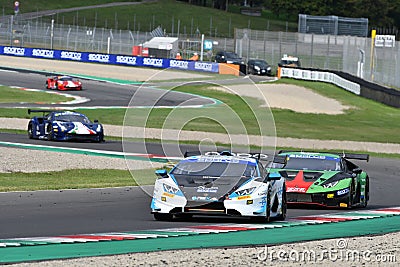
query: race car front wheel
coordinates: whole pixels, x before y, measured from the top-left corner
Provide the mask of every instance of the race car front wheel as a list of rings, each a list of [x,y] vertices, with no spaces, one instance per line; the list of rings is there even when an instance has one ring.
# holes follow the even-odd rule
[[[33,127],[31,121],[28,126],[28,135],[29,139],[33,139]]]
[[[252,217],[252,221],[256,223],[265,223],[270,222],[271,204],[271,192],[269,188],[268,191],[266,198],[266,212],[265,216],[262,216]]]
[[[48,132],[47,136],[47,140],[49,141],[53,140],[53,130],[51,125],[49,125],[47,131]]]

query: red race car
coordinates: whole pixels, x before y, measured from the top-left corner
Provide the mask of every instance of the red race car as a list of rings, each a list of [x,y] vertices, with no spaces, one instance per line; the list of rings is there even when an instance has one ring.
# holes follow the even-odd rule
[[[82,83],[78,80],[75,78],[68,76],[55,76],[53,77],[47,78],[46,83],[46,87],[47,89],[66,90],[82,90]]]

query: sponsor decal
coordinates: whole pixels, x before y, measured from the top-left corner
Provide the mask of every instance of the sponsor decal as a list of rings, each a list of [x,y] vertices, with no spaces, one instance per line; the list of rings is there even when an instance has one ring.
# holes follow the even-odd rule
[[[349,191],[349,189],[347,188],[342,190],[337,191],[337,195],[340,196],[348,193]]]
[[[165,192],[164,191],[163,196],[167,196],[172,198],[176,195],[173,194],[170,194],[170,193]]]
[[[237,199],[240,200],[249,199],[252,197],[248,195],[246,196],[238,196]]]
[[[109,55],[99,54],[89,54],[88,56],[88,60],[91,61],[95,61],[104,63],[108,63],[109,61]]]
[[[75,60],[80,61],[82,57],[82,53],[77,52],[65,51],[61,51],[61,58],[66,59]]]
[[[188,66],[189,62],[180,60],[170,60],[170,67],[174,68],[187,69],[188,69]]]
[[[153,58],[144,58],[143,61],[143,65],[150,66],[158,67],[162,67],[163,63],[163,59]]]
[[[288,187],[287,190],[287,192],[299,192],[304,193],[306,192],[306,188],[296,187]]]
[[[288,156],[290,157],[288,158],[309,158],[320,159],[324,159],[327,157],[319,155],[303,154],[293,154]]]
[[[210,187],[210,188],[202,186],[200,186],[197,188],[197,192],[200,193],[216,193],[218,191],[218,187]]]
[[[126,56],[117,56],[116,59],[116,63],[132,65],[136,65],[137,63],[137,59],[136,57]]]
[[[238,159],[226,158],[222,158],[206,157],[201,157],[203,158],[199,158],[198,157],[197,162],[218,162],[235,163],[239,163],[239,161]]]
[[[197,70],[212,71],[212,63],[199,62],[195,62],[195,64],[194,68]]]
[[[32,56],[48,58],[54,58],[54,52],[53,50],[37,49],[33,49],[32,52]]]
[[[14,47],[4,47],[3,51],[5,55],[6,54],[15,55],[19,56],[23,56],[25,54],[25,50],[24,48]]]

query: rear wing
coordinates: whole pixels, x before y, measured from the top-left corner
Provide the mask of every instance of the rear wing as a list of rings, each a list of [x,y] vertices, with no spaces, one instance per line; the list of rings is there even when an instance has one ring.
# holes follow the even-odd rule
[[[325,153],[337,155],[342,157],[346,159],[364,160],[368,162],[369,160],[369,154],[348,153],[342,152],[311,152],[314,153]],[[306,152],[304,151],[297,151],[285,150],[281,150],[277,153],[279,154],[283,153],[298,152]]]
[[[54,111],[55,110],[51,110],[39,109],[41,110],[28,109],[28,114],[35,113],[41,113],[39,112],[43,113],[43,117],[45,113],[49,113]]]
[[[356,154],[348,153],[345,153],[341,154],[344,158],[349,159],[364,160],[368,162],[369,160],[369,154]]]

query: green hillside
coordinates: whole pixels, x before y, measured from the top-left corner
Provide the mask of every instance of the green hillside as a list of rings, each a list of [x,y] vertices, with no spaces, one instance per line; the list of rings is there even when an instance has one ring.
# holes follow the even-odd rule
[[[256,30],[285,31],[297,31],[297,23],[293,22],[289,23],[279,20],[269,11],[263,11],[262,16],[258,17],[249,16],[238,14],[240,8],[237,6],[231,6],[231,12],[227,12],[216,9],[206,7],[198,6],[172,0],[161,0],[157,2],[134,5],[99,8],[56,14],[46,18],[41,18],[41,20],[49,21],[54,18],[57,24],[65,24],[103,28],[139,31],[148,32],[160,25],[168,33],[172,33],[189,34],[204,33],[210,36],[233,37],[234,28],[250,28]],[[75,7],[86,5],[99,4],[110,2],[105,0],[101,1],[47,1],[39,0],[41,1],[26,1],[33,4],[24,3],[21,7],[21,12],[28,12]],[[5,1],[0,1],[3,6]],[[5,10],[9,11],[9,7]]]

